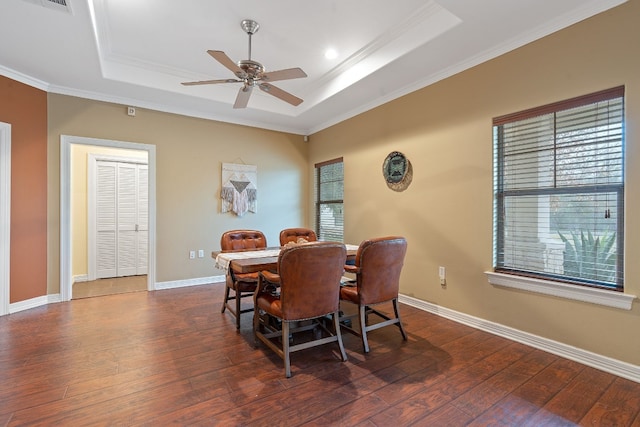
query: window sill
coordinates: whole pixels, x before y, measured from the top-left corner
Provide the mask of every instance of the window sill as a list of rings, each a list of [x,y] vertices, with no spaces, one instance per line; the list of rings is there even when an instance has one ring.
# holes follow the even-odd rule
[[[618,292],[580,286],[545,280],[488,271],[484,273],[486,274],[491,285],[512,288],[564,298],[617,308],[627,310],[631,310],[633,301],[637,296],[633,295]]]

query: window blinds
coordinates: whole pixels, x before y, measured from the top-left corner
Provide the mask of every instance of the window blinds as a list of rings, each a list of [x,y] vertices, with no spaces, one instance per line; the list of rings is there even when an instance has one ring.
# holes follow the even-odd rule
[[[551,278],[587,285],[602,286],[621,290],[623,285],[624,143],[624,88],[620,87],[590,95],[494,119],[494,262],[497,270]]]
[[[319,240],[326,241],[336,241],[343,242],[344,238],[344,219],[343,210],[344,178],[343,163],[342,158],[315,165],[316,169],[316,216],[317,232]]]

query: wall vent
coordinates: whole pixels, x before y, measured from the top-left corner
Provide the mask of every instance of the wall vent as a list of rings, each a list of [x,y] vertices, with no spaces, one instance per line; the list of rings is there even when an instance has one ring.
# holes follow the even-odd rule
[[[26,2],[42,6],[47,8],[66,12],[71,14],[71,9],[68,0],[23,0]]]

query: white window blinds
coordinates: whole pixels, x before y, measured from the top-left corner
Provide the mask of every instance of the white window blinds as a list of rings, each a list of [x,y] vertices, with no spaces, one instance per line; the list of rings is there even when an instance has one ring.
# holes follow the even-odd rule
[[[316,171],[315,177],[316,209],[316,231],[319,240],[326,241],[333,241],[344,242],[344,218],[343,211],[344,177],[343,162],[342,158],[332,160],[315,165]]]
[[[623,289],[624,187],[624,86],[494,119],[494,263],[497,271],[537,276],[586,285],[619,290]]]

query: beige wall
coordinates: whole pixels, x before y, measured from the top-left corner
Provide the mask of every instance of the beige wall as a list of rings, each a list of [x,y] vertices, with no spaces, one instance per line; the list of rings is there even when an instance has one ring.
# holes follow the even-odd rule
[[[71,224],[72,256],[72,277],[88,275],[88,269],[88,167],[90,154],[109,156],[147,161],[147,152],[143,151],[75,144],[71,148],[71,175],[74,180],[70,183],[71,205],[71,216],[73,220]]]
[[[640,365],[640,304],[636,301],[630,311],[491,286],[484,272],[492,268],[492,118],[498,116],[624,84],[626,88],[627,139],[626,144],[626,234],[625,292],[640,296],[640,222],[640,198],[634,196],[640,189],[640,57],[638,53],[640,0],[632,0],[626,4],[493,60],[310,136],[310,170],[314,163],[343,156],[345,175],[345,240],[353,243],[372,236],[399,234],[407,237],[409,246],[400,292],[412,297],[631,363]],[[393,150],[402,151],[413,164],[413,182],[406,191],[398,193],[386,188],[381,171],[383,159]],[[447,268],[447,286],[443,290],[438,281],[438,265]]]
[[[222,274],[213,265],[210,252],[219,249],[219,239],[223,231],[236,228],[253,228],[263,230],[269,243],[277,244],[279,231],[285,227],[307,225],[305,221],[308,215],[304,201],[308,199],[307,155],[308,145],[300,136],[140,109],[134,117],[127,116],[125,106],[60,95],[50,94],[48,102],[49,114],[48,161],[48,294],[59,293],[60,259],[60,190],[59,186],[60,166],[60,135],[69,135],[156,145],[157,270],[156,280],[160,282],[207,277]],[[241,218],[229,213],[222,214],[219,196],[221,187],[221,166],[222,162],[254,164],[258,169],[258,214],[248,213]],[[205,249],[205,259],[188,260],[188,251]]]

